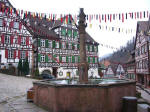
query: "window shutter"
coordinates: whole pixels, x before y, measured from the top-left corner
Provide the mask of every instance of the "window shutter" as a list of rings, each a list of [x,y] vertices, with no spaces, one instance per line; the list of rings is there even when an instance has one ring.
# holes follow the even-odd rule
[[[98,53],[98,46],[96,46],[97,50],[96,50]]]
[[[38,62],[42,61],[41,60],[41,54],[38,54]]]
[[[3,27],[7,26],[6,25],[6,23],[4,19],[3,20]]]
[[[77,45],[78,51],[80,49],[80,45],[78,43]]]
[[[29,37],[26,37],[26,44],[28,47],[29,43]]]
[[[28,57],[28,51],[26,51],[26,57]]]
[[[93,63],[95,63],[95,57],[93,57]]]
[[[59,47],[61,50],[62,46],[61,42],[59,42],[59,43]]]
[[[52,43],[52,47],[55,48],[56,44],[54,40]]]
[[[11,44],[13,44],[13,38],[14,38],[12,34],[10,38]]]
[[[45,56],[45,61],[48,62],[48,55]]]
[[[41,47],[41,39],[38,39],[38,47]]]
[[[68,64],[68,56],[66,56],[66,61]]]
[[[18,59],[20,59],[20,50],[18,50]]]
[[[80,56],[78,56],[78,62],[80,62]]]
[[[92,47],[92,52],[94,52],[94,44]]]
[[[75,49],[74,44],[73,42],[72,44],[72,49],[74,50]]]
[[[75,63],[75,56],[72,56],[72,63]]]
[[[8,58],[8,50],[5,49],[5,58]]]
[[[1,43],[4,44],[4,34],[2,34],[1,39]]]
[[[47,38],[45,41],[45,47],[48,48],[49,44]]]
[[[16,59],[16,50],[14,50],[14,59]]]
[[[69,46],[67,42],[66,44],[66,48],[67,50]]]
[[[88,57],[88,63],[90,63],[90,57]]]

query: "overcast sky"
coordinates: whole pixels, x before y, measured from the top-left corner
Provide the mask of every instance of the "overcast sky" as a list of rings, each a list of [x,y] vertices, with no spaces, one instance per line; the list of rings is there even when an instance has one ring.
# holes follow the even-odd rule
[[[86,14],[100,14],[127,13],[132,12],[147,11],[147,9],[150,13],[150,0],[10,0],[13,6],[17,8],[17,9],[21,9],[34,12],[50,13],[61,14],[69,14],[67,13],[74,14],[78,14],[79,12],[79,8],[84,8]],[[144,21],[149,19],[147,18],[143,19],[138,19],[134,20],[130,19],[126,20],[123,24],[121,21],[116,21],[110,22],[104,23],[106,22],[99,23],[99,21],[94,20],[90,23],[87,21],[88,24],[87,31],[97,42],[115,47],[116,48],[120,48],[120,46],[124,46],[128,40],[132,39],[133,36],[135,36],[135,32],[129,33],[127,34],[123,32],[119,33],[116,31],[100,30],[99,25],[103,26],[107,26],[126,29],[131,29],[135,30],[136,28],[137,21]],[[106,47],[99,46],[99,55],[100,57],[109,53],[111,53],[115,51],[115,49],[106,48]],[[89,27],[90,24],[92,24],[92,28]]]

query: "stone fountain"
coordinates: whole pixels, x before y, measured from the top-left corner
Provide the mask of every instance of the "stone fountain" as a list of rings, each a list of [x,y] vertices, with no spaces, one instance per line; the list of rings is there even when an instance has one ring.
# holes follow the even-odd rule
[[[80,61],[78,69],[79,69],[79,80],[65,80],[59,79],[43,81],[38,81],[33,83],[34,87],[34,103],[37,105],[46,109],[50,112],[121,112],[122,104],[122,97],[127,96],[135,96],[136,90],[135,81],[124,80],[116,79],[89,79],[88,81],[88,64],[86,61],[85,39],[85,33],[86,23],[85,19],[86,15],[85,16],[84,11],[81,7],[79,17],[79,23],[78,27],[80,40]]]

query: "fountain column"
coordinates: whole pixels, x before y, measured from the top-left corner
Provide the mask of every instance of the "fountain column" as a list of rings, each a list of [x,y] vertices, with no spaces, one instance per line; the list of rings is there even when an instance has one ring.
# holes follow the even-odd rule
[[[87,25],[86,22],[85,18],[86,16],[84,12],[83,8],[80,9],[79,20],[78,24],[79,38],[80,52],[80,62],[78,67],[79,75],[79,82],[82,83],[88,83],[88,67],[89,69],[88,64],[86,58],[87,58],[86,55],[86,42],[85,44],[86,38],[86,33],[85,29]]]

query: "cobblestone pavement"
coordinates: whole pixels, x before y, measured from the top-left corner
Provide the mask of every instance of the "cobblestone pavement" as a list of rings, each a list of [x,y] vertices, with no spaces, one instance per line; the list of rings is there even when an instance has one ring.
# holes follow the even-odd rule
[[[36,80],[32,79],[31,79],[23,77],[19,77],[13,76],[2,74],[0,72],[0,112],[46,112],[46,111],[38,107],[32,103],[28,102],[27,102],[26,98],[26,94],[27,90],[33,86],[32,83],[32,82]]]
[[[137,91],[139,91],[140,92],[143,99],[145,99],[149,104],[150,102],[150,94],[146,93],[148,92],[144,91],[145,89],[146,90],[150,93],[150,89],[146,88],[145,87],[143,91],[143,89],[142,89],[138,87],[137,86]]]

